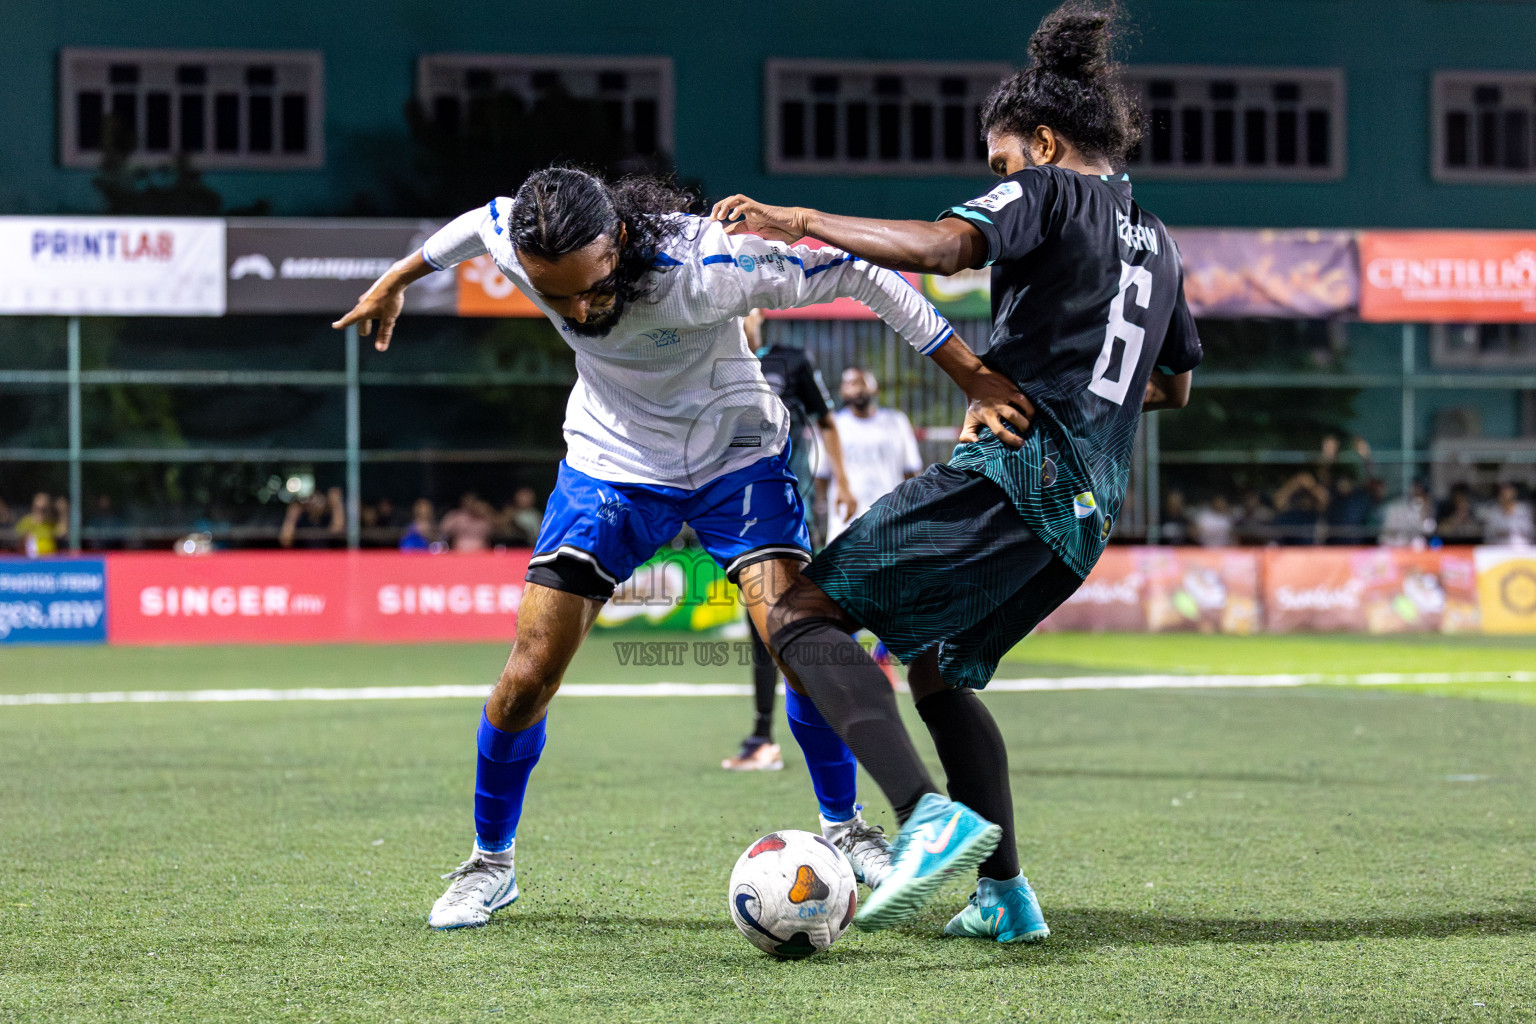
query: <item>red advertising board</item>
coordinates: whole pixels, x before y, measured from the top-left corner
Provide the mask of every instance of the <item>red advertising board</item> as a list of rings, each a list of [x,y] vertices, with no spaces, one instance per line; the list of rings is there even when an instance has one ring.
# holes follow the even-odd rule
[[[470,641],[511,640],[530,554],[528,550],[470,555],[415,555],[392,552],[252,552],[193,557],[156,553],[126,553],[107,556],[108,638],[115,644],[167,644]]]
[[[1413,632],[1476,632],[1479,628],[1476,575],[1471,549],[1457,548],[1418,551],[1393,548],[1282,548],[1265,551],[1265,619],[1269,632],[1353,632],[1381,634]]]
[[[1366,321],[1475,323],[1536,321],[1536,233],[1491,231],[1363,232],[1359,238],[1361,269],[1360,316]]]

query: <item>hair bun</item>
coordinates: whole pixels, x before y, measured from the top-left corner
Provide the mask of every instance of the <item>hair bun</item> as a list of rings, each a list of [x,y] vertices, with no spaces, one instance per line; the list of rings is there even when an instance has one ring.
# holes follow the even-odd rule
[[[1086,3],[1068,2],[1047,15],[1030,39],[1029,51],[1036,64],[1043,71],[1071,79],[1088,80],[1104,74],[1110,66],[1111,23],[1115,12]]]

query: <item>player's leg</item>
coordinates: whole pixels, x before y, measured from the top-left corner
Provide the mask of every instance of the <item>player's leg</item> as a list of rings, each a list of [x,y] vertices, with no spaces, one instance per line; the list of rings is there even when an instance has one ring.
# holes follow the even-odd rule
[[[989,680],[999,660],[1079,587],[1082,580],[1038,539],[1023,539],[1012,554],[1022,571],[1037,565],[1017,592],[988,616],[947,640],[931,657],[921,658],[911,673],[913,695],[945,768],[951,797],[971,805],[1002,826],[1005,832],[997,851],[979,866],[977,887],[968,904],[945,927],[946,934],[1007,942],[1036,942],[1050,935],[1037,897],[1019,864],[1005,744],[1001,732],[973,687],[945,687],[944,676]]]
[[[809,537],[796,479],[788,471],[786,455],[769,457],[709,484],[691,496],[688,520],[705,547],[726,570],[727,577],[738,584],[744,605],[758,635],[766,637],[768,609],[798,576],[800,568],[809,558]],[[885,873],[887,844],[881,832],[864,822],[857,806],[857,763],[848,747],[826,722],[812,702],[791,686],[786,695],[786,712],[790,728],[802,750],[817,798],[823,834],[848,855],[857,877],[874,886]]]
[[[483,925],[495,911],[515,901],[518,896],[514,864],[515,838],[530,777],[544,747],[547,708],[572,658],[602,607],[601,602],[535,584],[527,585],[519,610],[517,638],[497,684],[482,711],[476,738],[476,768],[474,806],[476,840],[470,858],[449,875],[451,886],[432,908],[428,923],[439,930]]]
[[[755,715],[752,732],[743,740],[738,754],[722,761],[722,768],[737,771],[760,770],[780,770],[783,766],[780,748],[773,740],[773,717],[779,673],[777,666],[748,614],[747,619],[752,655],[751,671]]]
[[[939,795],[906,734],[893,696],[880,671],[849,635],[849,620],[868,627],[909,665],[943,640],[988,617],[1030,573],[1018,561],[1019,539],[1034,540],[997,486],[976,474],[937,467],[889,493],[828,548],[775,607],[771,646],[880,785],[904,823],[894,851],[893,875],[866,902],[858,918],[865,927],[885,927],[913,913],[951,871],[972,868],[991,855],[1002,830],[962,803]],[[986,684],[963,674],[947,681],[957,685]]]
[[[517,899],[514,859],[516,833],[530,776],[544,748],[547,709],[570,662],[616,585],[677,531],[682,521],[665,496],[644,487],[601,482],[562,464],[535,547],[518,616],[517,639],[496,686],[483,709],[476,738],[475,843],[470,859],[449,875],[452,884],[431,910],[428,923],[439,929],[482,925],[495,911]]]

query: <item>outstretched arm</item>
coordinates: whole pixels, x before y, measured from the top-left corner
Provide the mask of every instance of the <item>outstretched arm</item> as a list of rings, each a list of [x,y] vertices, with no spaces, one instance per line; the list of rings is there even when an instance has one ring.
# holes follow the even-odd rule
[[[779,207],[760,203],[740,194],[717,202],[711,213],[712,220],[723,221],[727,234],[756,234],[773,240],[793,243],[808,234],[872,263],[896,270],[943,275],[985,266],[988,256],[988,243],[980,230],[963,219],[947,218],[936,222],[883,220],[834,215],[803,207]]]
[[[388,349],[395,325],[403,308],[405,290],[409,284],[439,270],[443,270],[488,251],[480,233],[482,226],[495,215],[496,205],[494,200],[488,209],[478,208],[456,218],[429,238],[422,248],[399,260],[362,295],[353,309],[332,325],[335,330],[358,324],[360,335],[367,337],[372,331],[374,321],[378,321],[379,328],[374,347],[381,352]]]
[[[1151,411],[1165,409],[1181,409],[1187,406],[1192,384],[1192,372],[1188,371],[1175,375],[1171,375],[1155,370],[1148,381],[1146,393],[1142,407],[1143,411]]]

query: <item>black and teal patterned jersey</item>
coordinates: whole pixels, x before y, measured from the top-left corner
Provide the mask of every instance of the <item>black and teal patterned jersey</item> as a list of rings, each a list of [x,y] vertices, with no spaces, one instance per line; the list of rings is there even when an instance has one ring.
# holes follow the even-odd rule
[[[1146,386],[1155,367],[1173,375],[1194,369],[1202,356],[1195,325],[1184,299],[1179,254],[1163,224],[1133,201],[1128,176],[1092,176],[1044,165],[1011,175],[983,196],[944,212],[974,224],[988,240],[994,328],[989,339],[972,343],[987,366],[1008,376],[1031,399],[1037,410],[1023,449],[1010,450],[985,430],[981,442],[957,446],[950,465],[984,474],[1002,487],[1029,526],[1077,573],[1086,576],[1101,554],[1121,509]]]

